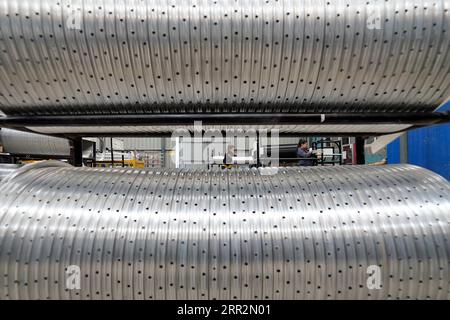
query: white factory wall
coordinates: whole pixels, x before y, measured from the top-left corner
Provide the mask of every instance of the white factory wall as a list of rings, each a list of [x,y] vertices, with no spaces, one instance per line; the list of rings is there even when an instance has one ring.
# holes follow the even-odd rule
[[[143,137],[132,137],[128,138],[121,138],[124,144],[125,150],[161,150],[165,142],[165,149],[170,150],[174,149],[175,145],[175,141],[170,138],[165,138]]]
[[[91,141],[96,143],[96,146],[97,152],[104,152],[111,149],[111,138],[107,137],[98,138],[94,137],[87,137],[82,139],[86,140]],[[113,149],[116,151],[121,151],[125,150],[123,141],[119,138],[113,138]]]

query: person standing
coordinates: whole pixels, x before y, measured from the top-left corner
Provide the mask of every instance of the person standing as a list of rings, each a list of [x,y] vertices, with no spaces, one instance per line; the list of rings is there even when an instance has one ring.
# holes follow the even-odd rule
[[[224,158],[223,163],[225,168],[229,169],[232,167],[233,163],[233,157],[237,156],[236,155],[236,147],[235,149],[234,145],[228,145],[227,151]]]
[[[304,139],[300,139],[298,144],[297,153],[297,157],[300,159],[298,163],[299,166],[314,166],[315,156],[312,149],[309,149],[308,142]]]

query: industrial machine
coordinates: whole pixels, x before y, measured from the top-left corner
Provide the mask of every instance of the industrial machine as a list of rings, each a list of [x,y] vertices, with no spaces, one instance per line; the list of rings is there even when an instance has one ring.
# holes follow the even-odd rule
[[[312,148],[319,151],[318,162],[319,165],[339,165],[343,164],[343,160],[342,141],[338,140],[327,138],[317,140],[312,143]]]
[[[450,98],[450,0],[383,1],[273,0],[199,1],[193,0],[149,1],[107,1],[98,6],[89,1],[68,5],[63,1],[45,1],[45,6],[29,0],[5,0],[0,8],[0,127],[49,135],[70,141],[69,163],[50,161],[0,169],[0,299],[449,299],[450,215],[450,183],[433,172],[411,165],[364,166],[364,139],[449,122],[450,113],[435,111]],[[243,133],[256,137],[255,169],[237,165],[233,168],[145,169],[114,167],[83,168],[82,137],[199,137]],[[335,164],[352,160],[353,164],[302,168],[265,167],[259,164],[260,141],[299,136],[356,137],[353,148],[343,148],[347,155],[336,160],[337,151],[330,154]]]

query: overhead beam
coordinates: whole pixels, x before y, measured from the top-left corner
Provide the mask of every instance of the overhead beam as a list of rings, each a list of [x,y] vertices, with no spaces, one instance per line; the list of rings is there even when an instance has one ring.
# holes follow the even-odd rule
[[[159,138],[169,138],[173,136],[180,136],[171,132],[116,132],[112,131],[110,132],[93,132],[73,133],[69,133],[53,134],[53,135],[70,139],[77,137],[136,137]],[[383,132],[330,132],[290,132],[288,133],[279,133],[278,136],[286,138],[291,137],[314,137],[318,136],[335,137],[358,137],[356,136],[366,137],[384,135],[387,133]],[[220,131],[223,136],[227,135],[225,131]],[[267,132],[268,136],[270,136],[270,132]],[[194,134],[190,131],[191,135]],[[205,133],[205,130],[202,131]]]
[[[90,132],[86,131],[82,132],[76,132],[48,133],[37,131],[33,131],[23,127],[23,131],[36,133],[69,139],[73,139],[79,137],[136,137],[159,138],[169,138],[174,136],[174,132],[170,131],[152,132],[134,132],[114,131],[114,130],[106,132]],[[277,136],[286,138],[293,137],[314,137],[318,136],[333,137],[366,137],[382,136],[388,134],[400,134],[409,130],[421,128],[426,126],[412,126],[401,130],[389,132],[346,132],[342,131],[338,132],[325,132],[321,131],[311,132],[279,132]],[[221,135],[226,136],[226,131],[221,130]],[[16,128],[16,130],[22,130],[22,128]],[[270,130],[266,133],[270,136]],[[204,129],[202,133],[206,133]],[[192,136],[194,132],[190,132]]]
[[[444,123],[450,123],[450,112],[421,113],[340,113],[318,114],[288,113],[231,113],[171,114],[156,114],[86,115],[55,116],[5,117],[0,117],[0,127],[60,126],[69,127],[88,126],[154,126],[193,125],[194,121],[202,121],[202,125],[302,125],[313,124],[328,125],[345,124],[349,125],[362,124],[396,124],[429,125]]]

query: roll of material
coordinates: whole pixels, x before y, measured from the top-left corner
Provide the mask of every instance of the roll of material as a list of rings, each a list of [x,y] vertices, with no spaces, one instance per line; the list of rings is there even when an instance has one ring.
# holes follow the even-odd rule
[[[422,112],[435,110],[450,94],[450,77],[448,72],[450,40],[449,0],[430,1],[375,1],[278,0],[233,0],[217,1],[195,0],[144,1],[132,0],[108,0],[97,3],[90,1],[1,0],[0,9],[0,74],[0,110],[9,115],[100,114],[170,112],[317,112]]]
[[[10,177],[0,188],[0,299],[437,299],[449,299],[449,262],[450,184],[438,175],[417,167],[408,165],[378,167],[354,166],[278,169],[278,173],[270,175],[256,169],[228,171],[148,171],[124,169],[53,167],[40,165]]]
[[[5,152],[17,155],[27,155],[50,156],[70,156],[70,144],[68,139],[53,137],[34,133],[2,128],[0,131],[0,138]]]

